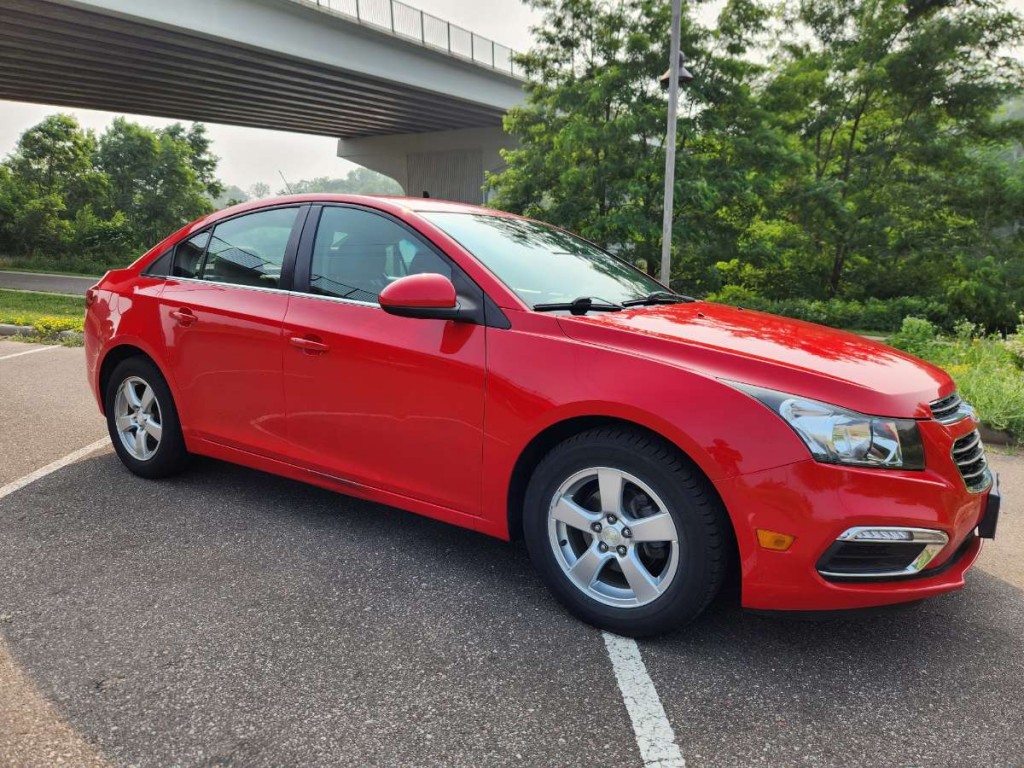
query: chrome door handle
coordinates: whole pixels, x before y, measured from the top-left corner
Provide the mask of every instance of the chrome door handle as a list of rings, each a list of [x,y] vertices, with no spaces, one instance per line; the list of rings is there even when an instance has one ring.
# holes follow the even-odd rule
[[[313,354],[321,354],[325,353],[329,350],[329,346],[322,342],[313,339],[301,337],[291,337],[290,340],[291,345]]]
[[[174,310],[170,312],[170,316],[178,322],[178,324],[185,326],[189,326],[197,321],[197,317],[189,309],[181,309],[179,310]]]

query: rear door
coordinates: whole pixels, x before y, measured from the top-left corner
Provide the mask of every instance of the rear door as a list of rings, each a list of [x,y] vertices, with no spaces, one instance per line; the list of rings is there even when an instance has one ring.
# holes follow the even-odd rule
[[[174,263],[161,298],[161,324],[171,372],[178,386],[182,422],[189,435],[279,458],[286,453],[282,372],[282,324],[289,300],[290,274],[306,206],[283,206],[243,214],[221,222],[187,240],[176,248]]]
[[[352,206],[325,206],[319,216],[312,212],[296,268],[296,285],[285,319],[284,374],[289,436],[302,463],[331,475],[479,516],[485,372],[485,327],[445,320],[404,318],[386,314],[376,300],[384,286],[406,274],[434,272],[453,278],[457,286],[466,279],[445,256],[402,223],[374,211]]]

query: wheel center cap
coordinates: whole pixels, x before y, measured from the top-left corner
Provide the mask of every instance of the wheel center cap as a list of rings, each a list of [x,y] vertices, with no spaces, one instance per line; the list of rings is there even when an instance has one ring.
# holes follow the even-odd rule
[[[618,545],[622,539],[621,535],[617,529],[610,526],[605,526],[601,532],[601,540],[611,547]]]

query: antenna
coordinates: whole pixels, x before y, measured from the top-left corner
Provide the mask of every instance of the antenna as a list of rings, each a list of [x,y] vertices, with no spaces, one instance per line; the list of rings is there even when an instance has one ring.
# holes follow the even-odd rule
[[[281,177],[289,194],[293,194],[293,191],[290,185],[287,181],[282,171],[279,170],[279,174]]]

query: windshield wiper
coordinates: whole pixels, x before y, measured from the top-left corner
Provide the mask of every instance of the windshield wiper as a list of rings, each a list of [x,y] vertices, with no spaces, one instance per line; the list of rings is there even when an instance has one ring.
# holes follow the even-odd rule
[[[533,310],[541,312],[565,310],[570,311],[572,315],[584,315],[590,311],[605,311],[614,312],[623,310],[623,305],[611,303],[605,303],[601,301],[595,301],[593,297],[580,297],[570,302],[539,304],[534,305]]]
[[[670,304],[696,301],[691,297],[685,296],[662,290],[663,291],[655,291],[639,298],[627,300],[622,302],[622,306],[625,307],[660,304]]]

